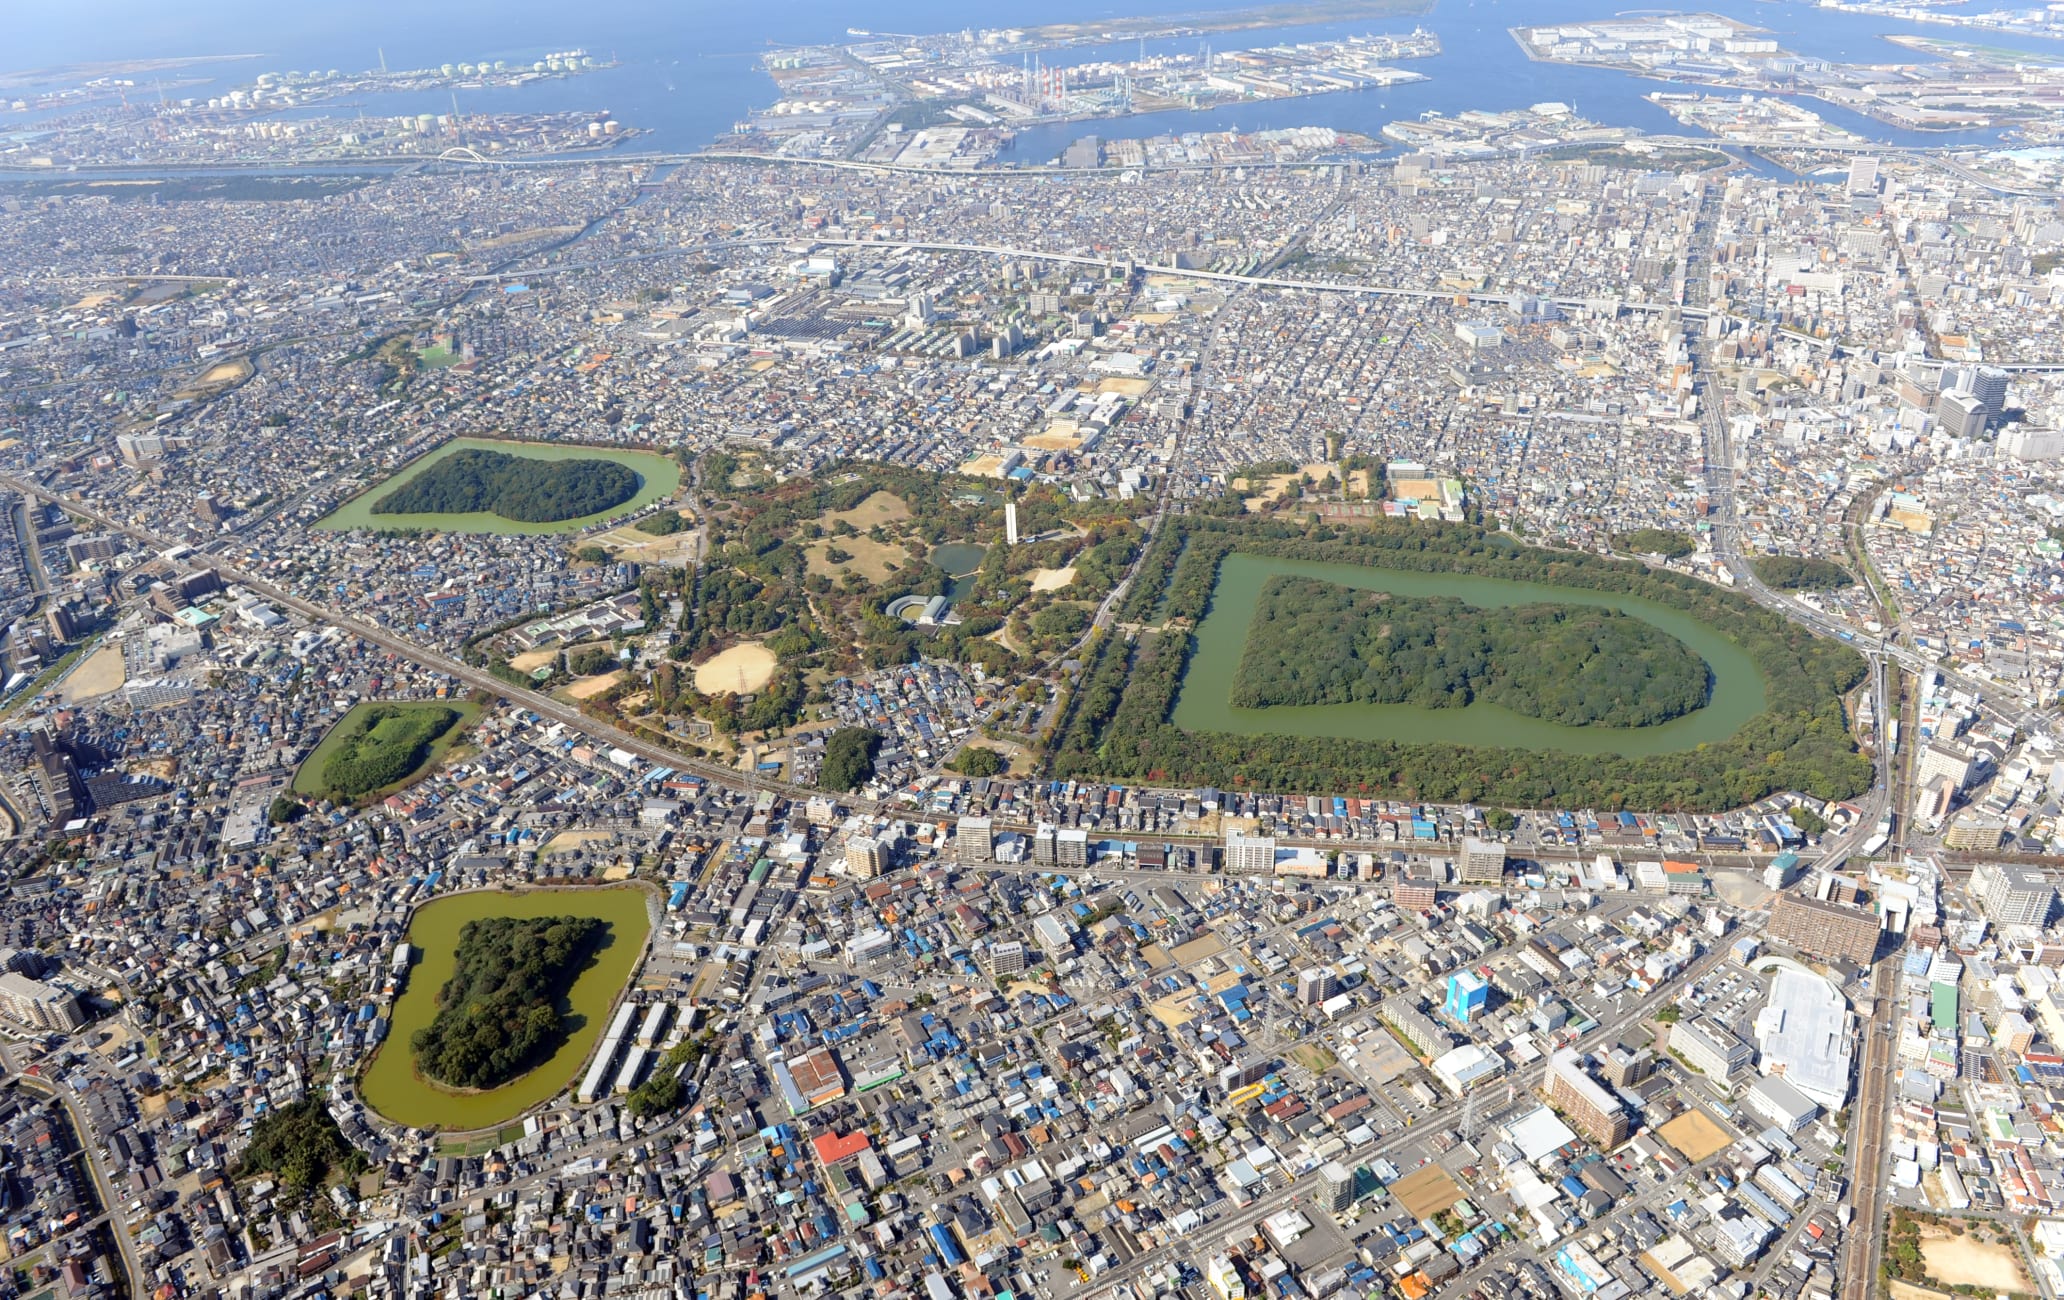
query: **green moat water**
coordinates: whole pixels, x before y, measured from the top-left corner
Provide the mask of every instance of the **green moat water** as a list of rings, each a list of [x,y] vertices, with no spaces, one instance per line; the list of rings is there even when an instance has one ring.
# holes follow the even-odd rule
[[[1197,644],[1178,693],[1172,721],[1187,730],[1534,749],[1582,754],[1652,755],[1675,752],[1725,740],[1766,707],[1766,680],[1748,654],[1715,629],[1685,613],[1639,597],[1548,584],[1448,573],[1426,573],[1233,553],[1222,561],[1208,614],[1197,629]],[[1503,707],[1479,701],[1461,708],[1426,708],[1402,704],[1356,704],[1241,709],[1231,704],[1232,685],[1263,584],[1278,574],[1305,576],[1350,587],[1416,597],[1450,597],[1485,608],[1541,602],[1604,607],[1641,619],[1682,642],[1705,661],[1713,676],[1707,705],[1666,723],[1642,728],[1577,727],[1530,718]]]
[[[390,1121],[414,1128],[465,1130],[488,1128],[511,1120],[571,1085],[604,1029],[612,1006],[642,956],[650,927],[646,892],[640,888],[620,886],[523,892],[479,891],[436,899],[415,910],[407,939],[420,953],[393,1008],[389,1033],[359,1085],[365,1103]],[[542,917],[546,916],[596,917],[609,923],[609,935],[572,989],[562,1013],[578,1018],[557,1053],[521,1077],[491,1091],[453,1091],[423,1078],[415,1068],[409,1039],[435,1018],[437,994],[452,974],[461,929],[471,920],[488,917]]]

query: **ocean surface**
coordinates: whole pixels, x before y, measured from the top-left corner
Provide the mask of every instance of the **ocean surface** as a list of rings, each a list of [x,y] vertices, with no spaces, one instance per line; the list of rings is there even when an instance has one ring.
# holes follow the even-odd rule
[[[213,0],[168,6],[159,0],[84,0],[75,4],[22,6],[10,15],[0,71],[155,57],[210,57],[212,61],[162,76],[216,79],[175,93],[204,99],[270,71],[323,69],[414,68],[452,62],[523,61],[576,46],[619,67],[523,87],[457,92],[461,112],[602,110],[646,132],[630,148],[689,152],[710,144],[776,93],[757,60],[770,46],[847,41],[847,29],[926,34],[965,28],[978,12],[937,0],[782,0],[765,6],[638,0],[591,6],[536,0],[458,0],[394,9],[366,0]],[[1216,51],[1426,27],[1442,37],[1443,55],[1399,64],[1430,80],[1381,90],[1037,127],[1021,132],[1009,160],[1042,164],[1082,134],[1121,139],[1162,133],[1316,125],[1375,135],[1385,123],[1431,111],[1504,110],[1560,100],[1594,121],[1662,133],[1687,132],[1642,95],[1668,86],[1622,73],[1531,62],[1507,32],[1512,25],[1596,20],[1627,12],[1609,0],[1437,0],[1430,13],[1213,35]],[[1700,7],[1764,27],[1797,54],[1842,61],[1907,62],[1918,56],[1883,40],[1882,35],[1915,32],[2058,55],[2064,43],[1837,12],[1780,0],[1718,0]],[[1172,10],[1168,0],[1040,0],[1035,6],[981,8],[978,19],[988,25],[1087,20],[1171,11],[1190,16],[1245,6],[1233,0],[1196,0]],[[1904,132],[1814,100],[1799,100],[1835,124],[1886,143],[1912,146],[1993,143],[1998,132]],[[452,95],[442,92],[368,95],[326,107],[330,112],[379,116],[451,111]],[[1054,52],[1058,64],[1138,55],[1139,41]],[[0,113],[0,134],[34,128],[28,115]],[[1197,48],[1196,40],[1146,41],[1148,53]],[[151,74],[142,74],[138,94],[148,97]],[[217,63],[211,56],[262,55]]]

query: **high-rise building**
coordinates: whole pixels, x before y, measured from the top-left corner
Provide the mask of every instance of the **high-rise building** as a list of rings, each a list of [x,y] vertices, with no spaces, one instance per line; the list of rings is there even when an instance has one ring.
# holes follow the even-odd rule
[[[1667,1047],[1692,1067],[1716,1082],[1726,1084],[1751,1067],[1754,1057],[1754,1051],[1723,1025],[1705,1016],[1681,1022],[1671,1027]]]
[[[1054,838],[1055,854],[1055,864],[1061,866],[1082,866],[1088,863],[1087,831],[1079,828],[1064,828],[1057,831]]]
[[[1459,1024],[1469,1025],[1487,1007],[1489,982],[1474,972],[1459,969],[1448,976],[1444,1011],[1450,1020]]]
[[[1299,972],[1297,990],[1298,1001],[1305,1005],[1318,1005],[1339,992],[1339,978],[1332,969],[1321,967]]]
[[[1631,1131],[1628,1118],[1617,1097],[1589,1074],[1575,1048],[1563,1047],[1551,1057],[1543,1084],[1549,1101],[1560,1108],[1575,1126],[1598,1146],[1609,1149],[1625,1141]]]
[[[1026,949],[1020,941],[1004,941],[993,945],[990,950],[991,973],[997,977],[1021,972],[1026,969]]]
[[[1226,870],[1233,874],[1271,874],[1275,864],[1276,839],[1271,836],[1250,836],[1236,831],[1228,833],[1225,846]]]
[[[985,816],[964,816],[958,819],[955,842],[956,860],[963,865],[985,864],[994,861],[994,836],[992,819]]]
[[[1411,862],[1401,867],[1392,878],[1391,891],[1393,899],[1400,908],[1412,911],[1426,911],[1436,906],[1439,885],[1443,882],[1441,868],[1432,862]]]
[[[1846,191],[1851,196],[1876,193],[1880,162],[1877,156],[1862,155],[1852,158],[1847,179]]]
[[[1965,394],[1976,399],[1988,417],[1996,418],[2006,409],[2009,378],[2007,371],[1995,366],[1968,365],[1944,369],[1942,388],[1945,393]]]
[[[890,864],[890,854],[887,846],[881,839],[867,835],[853,835],[846,840],[846,864],[848,873],[859,879],[872,879],[886,871]]]
[[[1967,890],[1996,925],[2045,925],[2055,905],[2058,891],[2048,874],[2036,868],[2014,863],[1984,862],[1974,867]]]
[[[1040,823],[1035,828],[1033,836],[1033,862],[1038,865],[1055,865],[1057,860],[1056,829],[1051,823]]]
[[[1945,775],[1959,789],[1969,787],[1988,764],[1978,751],[1952,740],[1939,740],[1931,743],[1922,751],[1915,778],[1916,783],[1923,783],[1935,775]]]
[[[1954,392],[1944,394],[1938,399],[1936,411],[1941,430],[1952,437],[1968,439],[1982,435],[1987,426],[1988,414],[1982,402],[1974,394]]]
[[[1328,1161],[1321,1166],[1319,1201],[1329,1211],[1340,1214],[1353,1206],[1355,1181],[1353,1172],[1336,1161]]]
[[[0,975],[0,1008],[17,1021],[40,1028],[68,1032],[74,1031],[86,1022],[84,1012],[78,996],[70,990],[33,979],[12,970]]]
[[[89,798],[85,784],[70,753],[65,750],[47,728],[38,728],[31,736],[35,765],[32,771],[50,807],[52,821],[61,826],[82,816],[89,809]]]
[[[1779,895],[1766,932],[1768,938],[1790,945],[1811,956],[1827,960],[1843,960],[1866,966],[1875,956],[1881,926],[1879,918],[1868,909],[1809,898],[1794,892]]]
[[[1917,783],[1913,812],[1914,820],[1926,826],[1939,825],[1948,815],[1956,803],[1957,786],[1949,777],[1939,773]]]
[[[1654,1053],[1649,1049],[1630,1050],[1622,1044],[1616,1044],[1601,1055],[1600,1066],[1606,1082],[1617,1088],[1630,1087],[1648,1078],[1654,1071]]]
[[[1501,843],[1482,840],[1475,837],[1464,837],[1457,859],[1457,883],[1465,885],[1497,885],[1502,883],[1506,860],[1506,847]]]

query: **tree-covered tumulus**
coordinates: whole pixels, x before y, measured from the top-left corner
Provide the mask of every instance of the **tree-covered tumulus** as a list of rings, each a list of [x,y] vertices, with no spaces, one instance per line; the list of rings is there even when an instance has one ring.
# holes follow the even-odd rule
[[[869,728],[849,727],[835,732],[827,739],[819,779],[820,788],[844,792],[854,790],[873,776],[874,758],[880,747],[881,737]]]
[[[1483,609],[1452,598],[1417,598],[1358,590],[1308,577],[1276,576],[1262,590],[1233,687],[1233,704],[1249,708],[1360,703],[1402,703],[1427,708],[1461,707],[1480,699],[1522,714],[1569,726],[1639,727],[1660,724],[1704,706],[1709,693],[1709,669],[1695,652],[1654,625],[1615,610],[1582,604],[1539,604]]]
[[[437,1017],[411,1038],[417,1070],[431,1080],[451,1087],[489,1089],[508,1082],[533,1068],[559,1046],[566,1029],[560,1007],[592,953],[607,938],[608,923],[593,917],[560,916],[531,918],[493,917],[469,921],[460,932],[453,974],[439,992]]]
[[[437,461],[372,504],[371,514],[458,514],[484,512],[523,523],[555,523],[601,513],[633,498],[642,486],[638,474],[628,467],[603,457],[548,461],[482,448],[466,448]]]

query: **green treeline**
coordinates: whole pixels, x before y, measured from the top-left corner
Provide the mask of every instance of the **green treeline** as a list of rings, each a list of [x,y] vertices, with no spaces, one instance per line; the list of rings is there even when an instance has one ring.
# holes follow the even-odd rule
[[[1631,532],[1617,535],[1612,538],[1613,544],[1620,549],[1637,554],[1656,554],[1668,559],[1681,559],[1694,553],[1696,546],[1694,539],[1682,533],[1657,528],[1642,528]]]
[[[1148,622],[1155,618],[1182,553],[1184,535],[1182,529],[1170,527],[1162,530],[1140,563],[1135,580],[1119,610],[1120,619],[1127,622]]]
[[[431,745],[460,719],[457,709],[425,704],[389,704],[368,708],[349,724],[353,728],[325,761],[319,774],[323,796],[335,800],[355,799],[406,778],[428,758]]]
[[[370,506],[371,514],[451,514],[485,512],[525,523],[553,523],[598,514],[633,498],[641,487],[638,474],[627,466],[602,458],[548,461],[480,448],[465,448],[438,461]]]
[[[520,1076],[556,1049],[565,1032],[559,1005],[610,927],[597,917],[558,916],[533,918],[493,917],[468,921],[460,933],[453,974],[439,992],[437,1017],[410,1040],[418,1070],[428,1078],[451,1087],[490,1089]]]
[[[1704,706],[1709,692],[1709,671],[1695,652],[1649,623],[1617,611],[1584,605],[1533,604],[1482,609],[1452,598],[1413,598],[1358,590],[1308,577],[1278,575],[1263,587],[1233,686],[1232,703],[1241,707],[1359,703],[1403,703],[1428,708],[1463,707],[1480,698],[1522,714],[1572,726],[1643,727],[1667,721]]]
[[[654,536],[669,536],[688,529],[690,525],[678,511],[669,509],[660,511],[637,521],[634,526],[640,532]]]
[[[1784,590],[1834,590],[1854,585],[1855,578],[1841,565],[1820,559],[1783,555],[1761,555],[1753,558],[1752,567],[1759,580],[1771,587]]]
[[[1869,788],[1870,764],[1853,748],[1840,697],[1864,677],[1863,660],[1838,642],[1823,640],[1743,596],[1682,575],[1579,552],[1534,548],[1466,525],[1381,523],[1352,529],[1219,519],[1193,513],[1169,524],[1184,537],[1162,607],[1169,630],[1129,643],[1114,633],[1094,646],[1048,762],[1052,776],[1317,792],[1386,792],[1421,800],[1489,802],[1511,807],[1571,807],[1709,810],[1738,807],[1785,789],[1844,799]],[[1234,549],[1259,555],[1420,571],[1465,573],[1641,596],[1698,618],[1742,647],[1766,679],[1766,708],[1726,741],[1672,754],[1629,757],[1458,745],[1184,731],[1169,720],[1194,641],[1189,631],[1208,611],[1220,563]]]
[[[242,1154],[238,1168],[239,1178],[270,1173],[288,1190],[304,1194],[325,1185],[333,1171],[351,1176],[365,1169],[365,1157],[345,1140],[322,1099],[310,1094],[293,1103],[273,1109],[254,1123],[249,1144]]]

